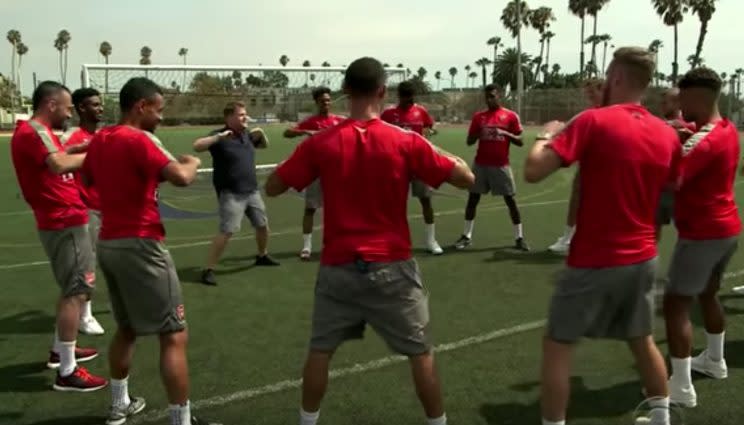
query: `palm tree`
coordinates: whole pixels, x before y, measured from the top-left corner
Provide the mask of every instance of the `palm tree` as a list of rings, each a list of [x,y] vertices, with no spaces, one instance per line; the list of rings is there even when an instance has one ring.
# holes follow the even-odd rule
[[[692,54],[687,57],[687,61],[691,68],[695,68],[700,66],[704,66],[705,60],[703,57],[699,57],[694,54]]]
[[[105,41],[100,44],[99,49],[99,53],[103,56],[105,64],[108,65],[109,63],[109,57],[112,52],[112,45],[107,41]],[[108,69],[106,69],[105,74],[105,78],[104,93],[108,93],[109,81]]]
[[[571,13],[581,19],[580,42],[580,75],[584,76],[585,58],[585,23],[587,12],[587,0],[569,0],[569,9]]]
[[[737,100],[740,96],[741,92],[741,83],[742,77],[744,74],[744,69],[742,68],[737,68],[735,71],[737,78],[737,85],[736,92]]]
[[[309,74],[310,73],[306,71],[305,74],[305,87],[308,87]],[[304,60],[302,64],[303,67],[307,67],[306,68],[311,66],[311,62],[308,60]]]
[[[654,39],[649,45],[648,49],[654,56],[654,61],[656,65],[657,69],[658,67],[658,56],[660,51],[663,46],[663,44],[662,40],[658,39]],[[656,85],[658,86],[658,78],[657,81]]]
[[[542,64],[544,53],[546,40],[544,35],[550,26],[551,22],[556,20],[556,19],[551,8],[547,7],[540,7],[537,9],[532,10],[529,16],[530,26],[540,34],[540,54],[536,61],[535,68],[535,75],[537,75]]]
[[[473,71],[468,74],[468,77],[471,82],[471,87],[474,87],[475,83],[475,79],[478,77],[478,73],[474,71]]]
[[[59,54],[60,69],[62,84],[66,84],[67,71],[68,65],[68,55],[69,43],[71,39],[70,33],[66,30],[60,30],[54,43],[54,47],[58,50]]]
[[[141,65],[151,65],[152,61],[151,62],[152,49],[147,46],[143,46],[140,51],[140,55],[141,57],[139,63]],[[145,68],[145,78],[149,77],[147,68],[146,70]]]
[[[597,28],[598,14],[601,10],[610,0],[587,0],[587,14],[593,17],[593,36],[597,37]],[[597,44],[595,42],[592,46],[591,60],[596,66],[597,62],[596,53],[596,48]]]
[[[466,84],[466,88],[469,88],[470,86],[470,81],[469,74],[471,73],[472,67],[470,64],[468,64],[463,67],[463,68],[465,72]]]
[[[489,58],[483,57],[476,61],[475,64],[481,68],[482,82],[484,88],[487,84],[487,74],[486,67],[492,63],[492,62]],[[491,76],[495,79],[495,73]]]
[[[314,84],[316,78],[316,74],[312,73],[309,76],[311,83],[312,84]]]
[[[517,113],[521,114],[522,94],[524,83],[524,76],[522,72],[523,68],[522,58],[521,31],[522,26],[529,26],[530,11],[526,2],[521,0],[511,0],[506,6],[502,12],[501,19],[502,24],[505,26],[516,40],[517,52],[516,56],[517,62],[517,93],[516,100],[517,108]],[[494,72],[494,82],[497,82],[496,77],[496,72]]]
[[[448,71],[451,78],[451,88],[454,89],[455,87],[455,76],[457,75],[458,71],[456,67],[450,67]]]
[[[436,71],[434,75],[435,80],[436,78],[437,84],[437,92],[440,88],[440,84],[442,76],[442,75],[441,71]]]
[[[23,56],[28,53],[29,49],[23,42],[19,42],[17,46],[18,63],[17,68],[17,77],[16,75],[17,82],[16,86],[20,93],[22,86],[22,79],[21,81],[22,72],[21,74],[22,60]]]
[[[21,33],[17,30],[10,30],[7,34],[7,40],[11,43],[12,47],[11,54],[11,82],[10,86],[11,104],[11,110],[14,114],[15,108],[14,110],[15,91],[18,86],[17,82],[18,78],[18,70],[16,64],[16,58],[18,54],[18,46],[21,42]],[[13,118],[14,123],[16,118]]]
[[[555,37],[555,33],[551,31],[547,31],[543,36],[545,40],[546,46],[545,63],[544,82],[547,78],[548,72],[547,70],[550,69],[550,56],[551,40]]]
[[[330,67],[331,65],[328,61],[324,61],[321,65],[323,67]]]
[[[657,13],[662,19],[665,25],[674,27],[674,57],[672,67],[671,81],[674,85],[677,80],[679,72],[678,53],[679,42],[678,33],[678,25],[683,22],[684,14],[688,11],[688,7],[686,3],[687,0],[652,0],[652,3]]]
[[[428,73],[428,72],[424,67],[420,67],[419,69],[418,67],[417,74],[416,72],[418,78],[423,81],[426,76]]]
[[[598,42],[603,44],[603,50],[602,73],[606,72],[606,65],[607,51],[608,45],[612,38],[609,34],[602,34],[598,36]]]
[[[495,63],[498,57],[498,51],[499,47],[503,47],[503,45],[501,37],[495,36],[487,40],[487,45],[489,45],[493,46],[493,59],[492,63],[494,64],[494,69],[493,67],[492,76],[495,72]]]
[[[513,48],[508,48],[500,55],[497,61],[497,65],[496,82],[503,87],[509,87],[512,92],[518,90],[519,68],[521,64],[522,75],[525,76],[525,81],[530,82],[532,78],[530,63],[532,59],[528,54],[524,53],[519,54],[518,50]]]
[[[655,85],[657,88],[660,87],[660,82],[666,80],[666,75],[658,71],[657,70],[654,74]]]
[[[182,59],[182,60],[184,67],[187,63],[187,58],[189,51],[189,49],[184,47],[180,47],[178,51],[178,57],[179,55]]]
[[[280,66],[286,67],[287,65],[290,61],[289,57],[286,55],[281,55],[280,59],[279,57],[279,63],[282,65]]]
[[[716,0],[687,0],[691,12],[697,15],[701,23],[698,39],[694,56],[695,56],[694,63],[699,64],[703,62],[700,59],[706,35],[708,31],[708,26],[709,22],[716,10],[715,5]]]

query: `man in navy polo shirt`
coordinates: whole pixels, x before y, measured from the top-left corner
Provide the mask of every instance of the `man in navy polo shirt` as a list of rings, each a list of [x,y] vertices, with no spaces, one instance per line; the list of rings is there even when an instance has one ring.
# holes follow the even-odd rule
[[[269,233],[267,217],[263,200],[258,190],[255,162],[255,149],[266,147],[266,139],[262,132],[251,132],[247,130],[248,117],[245,104],[240,102],[232,102],[227,104],[224,110],[225,126],[221,129],[212,132],[209,136],[196,140],[193,145],[195,151],[200,152],[209,150],[213,161],[213,184],[218,195],[220,224],[218,233],[213,240],[209,253],[206,269],[203,271],[201,279],[204,284],[216,286],[214,270],[232,235],[240,230],[243,214],[247,217],[255,229],[258,252],[255,263],[258,266],[276,266],[280,264],[270,257],[267,250]]]

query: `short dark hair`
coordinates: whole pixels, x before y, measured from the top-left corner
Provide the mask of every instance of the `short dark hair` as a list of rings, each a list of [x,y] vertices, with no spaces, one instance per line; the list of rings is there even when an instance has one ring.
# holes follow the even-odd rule
[[[158,95],[162,95],[163,93],[162,89],[153,81],[143,77],[135,77],[126,82],[122,88],[119,96],[121,112],[129,112],[137,102],[143,99],[150,99]]]
[[[100,92],[93,88],[82,88],[75,90],[72,94],[72,101],[74,106],[76,110],[79,110],[79,106],[83,104],[85,100],[91,97],[100,96]]]
[[[385,85],[386,79],[386,72],[381,62],[376,59],[369,57],[363,57],[351,63],[345,72],[344,84],[344,88],[349,91],[351,95],[369,96],[375,94],[379,89]]]
[[[497,89],[498,93],[502,91],[501,86],[495,83],[489,83],[491,84],[487,84],[484,88],[484,92],[487,93]]]
[[[239,109],[246,109],[246,104],[242,102],[238,101],[233,101],[226,104],[223,110],[223,115],[225,118],[233,114]]]
[[[62,91],[66,91],[69,93],[70,91],[67,87],[57,82],[53,81],[45,81],[40,83],[34,91],[32,97],[32,107],[33,111],[37,111],[41,104],[45,101],[51,97],[56,95]]]
[[[699,67],[691,70],[682,77],[678,83],[678,87],[681,89],[694,88],[705,88],[713,91],[716,95],[720,94],[722,87],[722,81],[719,75],[712,69],[705,67]]]
[[[416,93],[416,87],[412,81],[408,80],[402,82],[398,85],[397,90],[399,97],[409,98],[413,97]]]
[[[331,89],[327,87],[322,86],[315,88],[312,92],[312,94],[313,100],[317,101],[320,97],[326,94],[330,95],[331,93]]]

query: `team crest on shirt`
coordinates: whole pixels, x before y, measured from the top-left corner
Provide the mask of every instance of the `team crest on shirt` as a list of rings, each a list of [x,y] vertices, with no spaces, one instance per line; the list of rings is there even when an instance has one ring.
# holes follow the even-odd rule
[[[185,308],[183,304],[179,304],[176,308],[176,313],[178,320],[182,322],[185,321]]]
[[[85,282],[87,285],[92,287],[95,286],[95,281],[96,279],[95,272],[86,272],[84,276]]]

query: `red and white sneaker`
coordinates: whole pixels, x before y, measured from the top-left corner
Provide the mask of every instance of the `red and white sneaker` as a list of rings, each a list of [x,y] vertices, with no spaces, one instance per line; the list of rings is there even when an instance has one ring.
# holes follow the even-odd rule
[[[98,355],[98,351],[92,348],[88,348],[76,347],[75,352],[76,361],[79,363],[82,362],[86,362],[95,359]],[[59,354],[53,351],[50,351],[50,355],[47,364],[47,368],[56,369],[60,367],[60,358]]]
[[[299,256],[302,261],[310,261],[311,257],[311,250],[306,248],[302,248],[304,249],[300,252]]]
[[[72,374],[66,377],[61,377],[58,372],[55,383],[52,388],[57,391],[78,392],[90,392],[99,390],[107,386],[107,380],[101,377],[90,374],[87,369],[79,365],[73,372]]]

